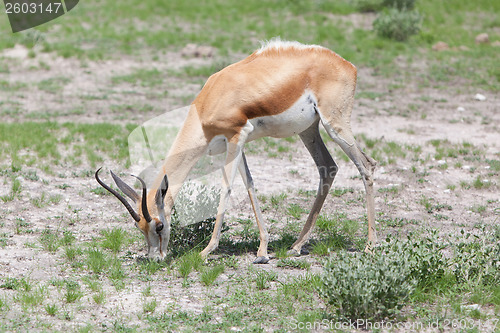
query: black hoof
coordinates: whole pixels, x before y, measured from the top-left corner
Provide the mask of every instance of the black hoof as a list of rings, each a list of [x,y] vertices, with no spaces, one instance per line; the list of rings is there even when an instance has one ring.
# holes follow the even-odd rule
[[[261,257],[257,257],[253,262],[253,264],[265,264],[269,262],[269,257],[259,256]]]

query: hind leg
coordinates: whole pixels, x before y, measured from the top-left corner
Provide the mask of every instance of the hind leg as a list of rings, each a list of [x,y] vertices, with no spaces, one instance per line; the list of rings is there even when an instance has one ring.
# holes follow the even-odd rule
[[[318,170],[320,177],[320,181],[317,195],[312,208],[305,224],[296,242],[293,244],[289,254],[296,255],[300,255],[302,247],[309,238],[323,204],[332,184],[338,169],[326,147],[319,133],[318,122],[316,122],[310,127],[299,135],[304,144],[313,158]]]
[[[328,133],[332,138],[342,149],[354,163],[363,179],[366,195],[366,204],[368,223],[368,242],[364,252],[370,252],[377,240],[375,224],[375,216],[373,182],[373,173],[377,162],[363,152],[354,138],[351,131],[350,126],[346,125],[342,126],[342,132],[336,131],[327,123],[323,122],[323,124]]]

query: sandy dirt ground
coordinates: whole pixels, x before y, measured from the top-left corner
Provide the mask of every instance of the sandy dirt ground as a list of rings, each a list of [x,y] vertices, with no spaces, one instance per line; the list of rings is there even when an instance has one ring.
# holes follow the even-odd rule
[[[423,85],[418,73],[425,70],[426,63],[408,65],[402,58],[395,77],[387,78],[368,68],[360,68],[358,72],[358,90],[352,120],[353,131],[364,148],[367,144],[362,135],[376,141],[374,148],[367,148],[368,153],[393,141],[407,153],[387,163],[388,153],[380,152],[383,160],[375,171],[376,206],[379,236],[396,235],[403,236],[411,231],[435,228],[444,236],[462,229],[473,232],[477,224],[497,224],[499,216],[499,176],[486,161],[500,159],[500,95],[485,91],[479,91],[468,85],[466,78],[437,89],[433,83]],[[186,105],[202,87],[203,80],[185,78],[172,74],[186,66],[208,66],[218,58],[186,58],[175,52],[167,52],[159,59],[149,59],[147,54],[140,60],[125,57],[97,62],[61,58],[52,54],[36,53],[36,57],[28,57],[27,51],[20,46],[1,55],[9,68],[8,73],[0,73],[0,80],[24,86],[16,91],[0,91],[0,122],[45,121],[92,123],[140,124],[167,111]],[[81,244],[89,243],[103,230],[119,226],[137,235],[136,240],[122,251],[129,254],[124,264],[132,266],[137,257],[145,255],[145,245],[122,206],[113,197],[98,195],[90,191],[97,187],[90,165],[85,163],[76,167],[62,163],[54,166],[49,174],[36,165],[23,167],[23,171],[34,170],[40,179],[33,180],[20,174],[22,194],[13,201],[0,203],[0,232],[6,240],[0,250],[0,278],[29,277],[32,281],[47,282],[54,278],[69,279],[85,275],[69,268],[61,249],[54,254],[41,249],[39,238],[43,230],[71,230]],[[297,202],[308,210],[313,199],[298,195],[299,190],[317,190],[318,179],[314,164],[301,142],[287,143],[292,148],[281,156],[269,157],[264,151],[263,143],[255,144],[255,151],[246,154],[259,196],[270,196],[285,192],[289,203]],[[117,314],[131,325],[140,324],[141,319],[144,282],[131,275],[124,290],[118,291],[108,282],[103,284],[107,298],[103,305],[66,306],[73,320],[52,319],[42,311],[38,316],[42,320],[54,322],[54,328],[75,327],[91,322],[112,325]],[[229,268],[220,278],[219,282],[210,292],[198,282],[182,289],[182,279],[164,271],[151,285],[160,309],[182,309],[196,313],[203,312],[206,295],[222,293],[238,271]],[[334,184],[335,189],[354,189],[339,197],[328,196],[322,213],[346,212],[350,218],[364,220],[363,187],[353,163],[340,158],[340,151],[331,140],[327,144],[340,169]],[[229,213],[229,228],[239,228],[236,218],[252,217],[250,205],[241,181],[237,179]],[[448,140],[447,145],[454,148],[468,142],[479,155],[477,160],[445,156],[437,160],[432,140]],[[155,86],[112,80],[118,76],[127,75],[141,69],[150,70],[155,69],[165,74]],[[291,218],[269,208],[264,211],[265,218],[271,221],[272,238],[285,227]],[[63,196],[60,202],[40,208],[34,206],[31,199],[43,193]],[[43,81],[54,78],[66,78],[58,91],[50,92],[39,88]],[[280,276],[302,274],[299,270],[284,270],[276,267],[275,259],[261,269],[277,271]],[[102,164],[108,169],[130,173],[122,164],[107,158]],[[429,214],[421,199],[426,198],[444,207]],[[241,267],[247,267],[256,255],[254,251],[238,257]],[[27,221],[32,233],[15,233],[18,221]],[[2,175],[0,196],[10,192],[10,180]],[[12,319],[23,311],[13,303],[5,318]],[[419,221],[398,226],[387,226],[386,221]],[[470,185],[479,177],[485,186],[479,188]],[[11,298],[13,291],[0,289],[0,295]],[[313,259],[312,272],[320,271],[320,265]],[[4,170],[10,166],[10,161],[2,160],[0,164]],[[83,296],[81,304],[92,303],[90,296]],[[487,99],[481,102],[474,98],[478,92]],[[56,299],[61,297],[55,289],[49,292]],[[228,62],[240,59],[242,55],[233,55]],[[366,232],[366,223],[362,222],[360,232]],[[171,120],[180,125],[182,116]],[[420,150],[414,153],[411,149],[420,146]],[[384,189],[397,188],[396,193]]]

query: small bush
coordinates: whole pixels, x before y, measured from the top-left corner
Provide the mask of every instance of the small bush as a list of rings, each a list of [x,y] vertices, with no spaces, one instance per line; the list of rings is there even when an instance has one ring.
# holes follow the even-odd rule
[[[207,241],[213,232],[215,218],[220,197],[220,191],[215,188],[209,188],[203,185],[198,186],[192,183],[187,183],[181,190],[176,200],[172,216],[170,242],[173,253],[178,254],[197,246]]]
[[[382,0],[355,0],[355,5],[358,11],[363,12],[376,12],[382,9],[383,5]]]
[[[415,4],[416,0],[383,0],[382,4],[386,7],[393,8],[395,8],[401,11],[408,10],[412,10],[415,6]]]
[[[454,244],[455,248],[455,255],[453,259],[453,271],[458,283],[469,283],[496,286],[500,280],[500,243],[489,245],[485,244],[477,236],[469,234],[464,235],[462,230],[462,239],[460,239]]]
[[[402,241],[386,239],[376,250],[386,255],[390,255],[399,253],[400,260],[403,261],[410,271],[410,276],[415,279],[418,285],[421,289],[426,290],[435,285],[444,275],[450,264],[449,260],[445,258],[442,251],[447,245],[438,240],[435,230],[430,236],[423,238],[419,238],[412,234],[408,236],[407,240]]]
[[[395,8],[391,8],[380,14],[374,22],[373,25],[374,29],[379,36],[392,39],[399,41],[405,41],[411,36],[419,32],[422,19],[421,15],[416,11],[401,11]]]
[[[411,271],[404,260],[401,260],[400,253],[392,252],[385,255],[380,254],[370,255],[363,253],[356,253],[340,252],[337,257],[332,257],[326,262],[319,289],[319,293],[330,304],[334,306],[339,317],[354,320],[361,318],[366,319],[381,319],[394,317],[399,311],[416,286],[416,280],[411,277]]]

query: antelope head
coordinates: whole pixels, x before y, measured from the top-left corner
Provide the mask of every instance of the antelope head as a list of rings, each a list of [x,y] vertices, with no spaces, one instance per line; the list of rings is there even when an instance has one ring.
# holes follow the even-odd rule
[[[118,188],[127,196],[137,204],[137,213],[124,197],[116,191],[108,186],[100,179],[98,174],[101,169],[100,167],[95,173],[95,177],[98,183],[117,198],[125,207],[135,221],[136,228],[139,228],[144,235],[148,246],[148,257],[155,259],[162,259],[165,257],[170,235],[170,226],[165,217],[164,204],[164,200],[168,187],[168,181],[165,175],[159,188],[155,196],[155,203],[154,207],[148,207],[147,202],[147,190],[145,182],[141,178],[134,176],[142,183],[142,196],[138,195],[135,190],[128,185],[111,171],[111,175]],[[154,213],[158,218],[152,218],[150,212]]]

